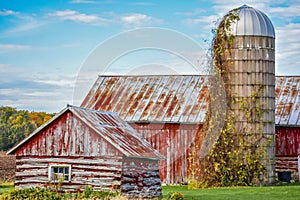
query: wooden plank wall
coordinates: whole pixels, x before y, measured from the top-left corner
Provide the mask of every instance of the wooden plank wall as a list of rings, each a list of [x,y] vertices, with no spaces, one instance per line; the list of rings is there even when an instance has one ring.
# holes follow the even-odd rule
[[[276,129],[276,170],[277,172],[282,171],[290,171],[294,173],[294,176],[297,181],[298,177],[298,153],[300,153],[300,128],[298,127],[281,127],[277,126]]]
[[[63,183],[62,188],[64,190],[74,191],[83,190],[87,185],[91,185],[94,190],[99,190],[116,188],[120,188],[120,184],[122,168],[122,157],[112,156],[90,157],[54,157],[46,156],[42,157],[30,156],[25,156],[21,157],[17,157],[16,160],[17,167],[16,168],[16,176],[15,187],[18,188],[42,187],[49,182],[48,173],[49,165],[71,165],[71,182]]]
[[[52,123],[46,127],[16,150],[16,156],[57,156],[90,156],[113,155],[122,156],[123,154],[113,146],[109,143],[97,133],[86,125],[82,120],[73,115],[71,112],[67,112]]]
[[[201,132],[202,125],[188,124],[161,124],[155,123],[147,124],[143,124],[129,124],[140,133],[142,137],[152,144],[152,146],[160,152],[165,158],[165,160],[161,161],[159,166],[160,170],[160,176],[163,183],[168,184],[184,184],[188,182],[189,157],[194,149],[194,145],[197,138]]]
[[[300,154],[300,128],[298,127],[281,127],[277,126],[276,129],[276,156],[289,157],[297,157],[298,155],[298,151]]]

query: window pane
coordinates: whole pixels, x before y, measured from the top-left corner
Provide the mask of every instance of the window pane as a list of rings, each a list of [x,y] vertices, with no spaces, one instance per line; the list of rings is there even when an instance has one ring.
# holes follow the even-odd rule
[[[63,180],[68,181],[70,177],[69,175],[70,171],[70,167],[68,166],[51,166],[50,173],[51,173],[50,175],[50,179],[56,181],[63,179]]]

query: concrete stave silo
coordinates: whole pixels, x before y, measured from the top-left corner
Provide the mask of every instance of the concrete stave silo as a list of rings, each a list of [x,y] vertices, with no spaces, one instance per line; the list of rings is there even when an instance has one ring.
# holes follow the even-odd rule
[[[226,47],[227,49],[222,56],[222,60],[226,73],[223,74],[227,94],[231,102],[229,104],[229,112],[234,113],[235,119],[231,134],[243,134],[243,143],[236,144],[242,149],[250,149],[255,146],[260,145],[262,146],[264,156],[262,162],[267,172],[262,175],[261,184],[273,184],[275,181],[275,120],[275,33],[273,25],[267,16],[260,11],[246,5],[244,5],[237,9],[237,14],[239,18],[236,22],[232,22],[230,26],[230,32],[233,36],[233,42]]]

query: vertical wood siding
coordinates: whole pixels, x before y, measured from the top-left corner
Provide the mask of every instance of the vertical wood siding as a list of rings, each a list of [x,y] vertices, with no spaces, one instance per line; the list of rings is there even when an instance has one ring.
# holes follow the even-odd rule
[[[141,136],[151,143],[153,147],[159,151],[166,159],[160,162],[159,166],[160,170],[160,176],[163,183],[170,184],[180,184],[187,183],[189,174],[188,175],[189,163],[189,158],[191,154],[194,149],[195,142],[199,136],[201,132],[202,125],[174,124],[153,124],[131,124],[131,126],[139,132]]]
[[[49,126],[46,127],[28,141],[26,143],[16,150],[16,156],[24,156],[28,155],[35,156],[90,156],[109,155],[113,155],[122,156],[123,154],[101,137],[90,128],[84,124],[81,120],[74,116],[71,112],[67,112],[66,114],[61,116]]]
[[[298,127],[276,127],[276,156],[279,157],[297,157],[300,152],[300,128]]]
[[[282,171],[291,171],[295,173],[295,178],[298,179],[298,172],[299,174],[298,167],[298,156],[300,153],[300,128],[298,127],[276,127],[276,170],[277,172]]]

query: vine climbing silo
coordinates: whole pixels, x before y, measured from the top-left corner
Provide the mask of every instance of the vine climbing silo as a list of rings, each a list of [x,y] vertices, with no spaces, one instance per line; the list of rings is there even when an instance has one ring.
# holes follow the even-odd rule
[[[264,169],[258,181],[263,184],[272,184],[275,180],[275,145],[274,140],[275,132],[274,117],[275,111],[275,33],[274,28],[270,20],[265,14],[258,10],[246,5],[244,5],[233,11],[238,17],[236,21],[230,19],[230,13],[222,19],[224,26],[223,32],[226,36],[224,49],[220,51],[220,55],[215,56],[218,61],[225,87],[228,101],[228,113],[232,113],[232,123],[231,134],[236,136],[236,144],[241,152],[243,162],[247,164],[247,159],[257,159],[252,155],[264,155],[259,158]],[[218,53],[215,48],[215,54]]]

